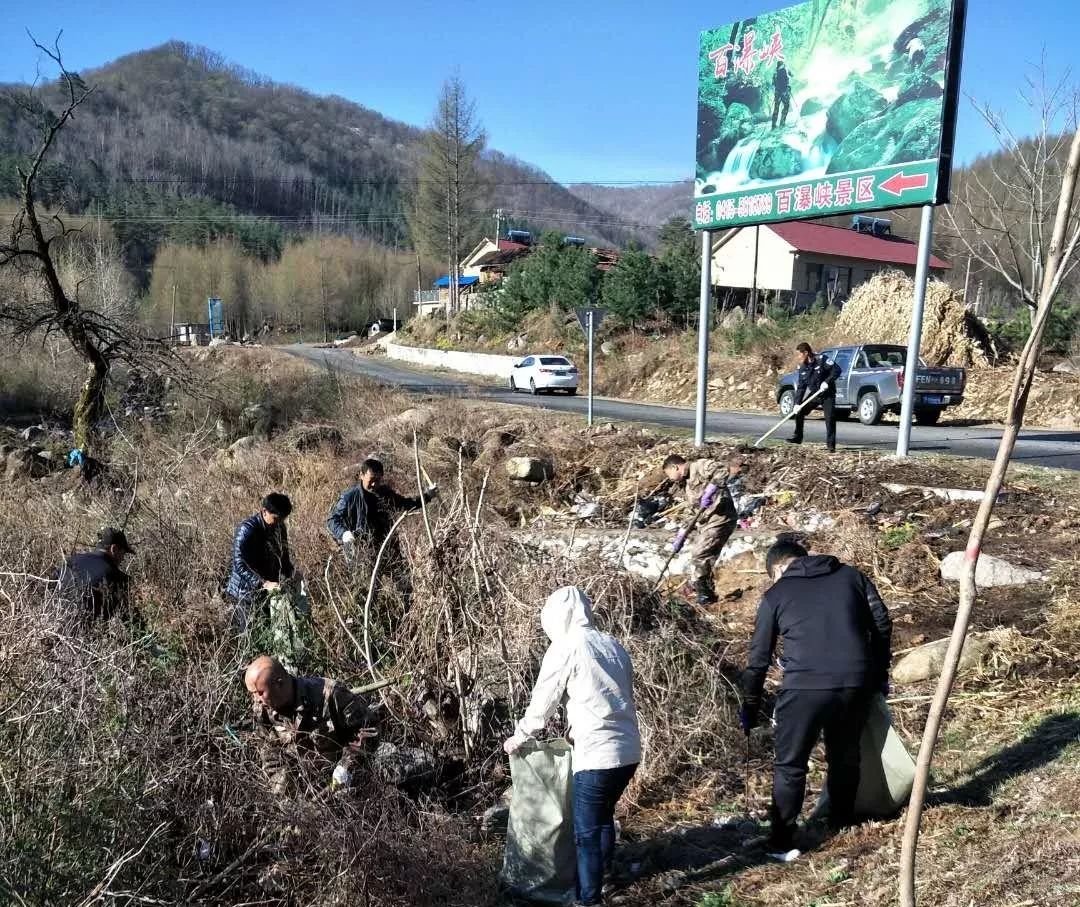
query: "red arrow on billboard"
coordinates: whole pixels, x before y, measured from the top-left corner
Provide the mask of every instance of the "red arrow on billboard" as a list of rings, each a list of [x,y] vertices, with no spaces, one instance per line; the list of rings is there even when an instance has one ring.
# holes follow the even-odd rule
[[[909,176],[901,171],[879,184],[879,189],[898,197],[909,190],[918,189],[927,189],[929,182],[929,175],[924,173]]]

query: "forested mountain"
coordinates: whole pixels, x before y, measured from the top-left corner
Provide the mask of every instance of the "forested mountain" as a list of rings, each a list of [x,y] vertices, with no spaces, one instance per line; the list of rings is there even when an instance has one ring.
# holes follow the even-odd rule
[[[692,208],[693,180],[689,179],[682,182],[653,185],[627,186],[607,186],[587,184],[572,184],[568,188],[577,197],[627,223],[657,227],[673,217],[688,218]]]
[[[76,213],[97,212],[112,224],[130,267],[145,272],[160,242],[203,242],[230,235],[249,251],[265,258],[277,257],[287,234],[316,231],[360,235],[396,248],[408,243],[403,207],[419,130],[339,97],[320,97],[228,64],[221,56],[203,48],[175,42],[133,54],[81,75],[94,91],[71,126],[63,131],[48,168],[45,203]],[[578,233],[604,244],[623,244],[634,233],[610,224],[615,219],[575,196],[538,170],[491,150],[483,158],[484,195],[472,202],[485,215],[500,206],[514,222]],[[6,92],[0,92],[0,198],[14,195],[14,162],[37,138]]]

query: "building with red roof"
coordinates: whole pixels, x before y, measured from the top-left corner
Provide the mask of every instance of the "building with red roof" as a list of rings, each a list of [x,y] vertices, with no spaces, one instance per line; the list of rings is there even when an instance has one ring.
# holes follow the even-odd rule
[[[742,228],[715,234],[711,280],[716,287],[768,291],[779,291],[812,301],[821,293],[831,300],[844,300],[855,287],[884,270],[899,270],[914,276],[917,258],[917,243],[891,235],[891,225],[884,219],[861,216],[854,219],[851,228],[824,225],[805,221],[781,223]],[[931,256],[931,275],[943,277],[952,265],[937,256]]]

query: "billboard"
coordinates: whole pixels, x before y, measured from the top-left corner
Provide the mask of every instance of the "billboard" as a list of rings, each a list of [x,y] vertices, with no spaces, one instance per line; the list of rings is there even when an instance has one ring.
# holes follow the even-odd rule
[[[793,6],[700,33],[697,149],[693,223],[697,229],[713,229],[943,202],[948,199],[966,0],[808,0]]]

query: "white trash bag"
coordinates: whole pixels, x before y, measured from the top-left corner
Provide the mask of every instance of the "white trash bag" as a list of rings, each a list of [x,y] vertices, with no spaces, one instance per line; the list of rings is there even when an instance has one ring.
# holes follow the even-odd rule
[[[513,897],[544,903],[571,905],[576,899],[576,852],[573,827],[572,800],[572,749],[567,741],[560,739],[541,743],[527,742],[510,757],[513,790],[500,884]]]
[[[884,696],[879,694],[874,697],[860,741],[860,775],[855,807],[855,815],[879,818],[893,817],[908,801],[913,785],[915,770],[915,762],[892,724],[890,712]],[[813,814],[813,818],[827,817],[829,809],[827,789],[823,789]]]

